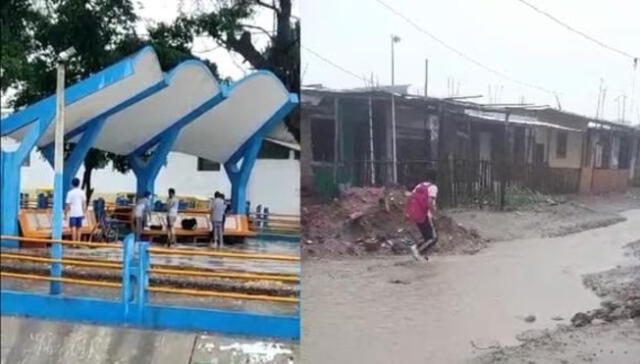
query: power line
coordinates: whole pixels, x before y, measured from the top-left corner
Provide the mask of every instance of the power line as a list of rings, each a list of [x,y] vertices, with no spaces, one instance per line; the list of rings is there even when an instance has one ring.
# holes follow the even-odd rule
[[[355,73],[339,65],[323,56],[307,47],[303,45],[301,47],[318,58],[328,64],[339,70],[361,81],[363,81],[366,83],[370,81],[365,78],[360,76],[359,76]]]
[[[608,45],[603,42],[596,39],[585,33],[570,26],[549,13],[539,8],[525,0],[516,0],[518,1],[539,13],[550,19],[556,23],[573,32],[594,43],[604,48],[617,53],[626,57],[628,57],[637,62],[638,57],[632,55],[626,52]]]
[[[473,64],[495,75],[520,85],[539,90],[552,95],[556,94],[555,92],[537,85],[515,79],[480,62],[472,58],[461,51],[451,46],[428,31],[426,30],[403,14],[393,8],[382,0],[374,0],[391,12],[405,21],[417,30],[456,54]]]

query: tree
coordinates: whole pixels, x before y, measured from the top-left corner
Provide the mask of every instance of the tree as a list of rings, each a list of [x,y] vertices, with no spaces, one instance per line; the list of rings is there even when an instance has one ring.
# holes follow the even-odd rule
[[[156,51],[163,71],[167,71],[187,59],[197,58],[190,52],[193,35],[180,20],[171,25],[162,23],[148,29],[149,37],[140,37],[135,30],[135,24],[139,20],[133,9],[132,0],[43,0],[39,2],[12,0],[2,4],[2,90],[12,87],[18,90],[10,106],[18,107],[32,103],[54,92],[56,87],[55,66],[57,54],[71,46],[76,48],[77,54],[68,64],[66,75],[67,86],[76,82],[137,51],[150,43]],[[92,171],[106,167],[110,163],[115,170],[125,173],[130,169],[125,157],[91,148],[84,161],[84,172],[82,185],[89,200],[93,191],[91,184]],[[214,74],[218,77],[216,65],[204,60]],[[23,19],[15,19],[17,13]],[[9,47],[5,50],[5,38]]]
[[[276,74],[289,90],[296,93],[300,93],[300,22],[292,17],[292,0],[273,0],[271,3],[259,0],[218,0],[215,10],[191,16],[182,16],[182,21],[186,28],[192,29],[197,36],[203,34],[209,36],[229,50],[238,53],[255,69],[266,69]],[[275,16],[275,33],[250,23],[252,18],[261,10],[272,12]],[[297,111],[285,120],[288,129],[298,141],[300,136],[299,115]],[[263,50],[259,49],[254,38],[254,34],[260,34],[268,37],[268,44]]]
[[[28,34],[34,30],[33,25],[40,15],[39,13],[33,10],[28,0],[7,0],[0,3],[0,40],[1,44],[0,51],[0,89],[3,93],[12,85],[18,82],[23,75],[23,65],[27,63],[27,56],[34,47],[33,40]]]

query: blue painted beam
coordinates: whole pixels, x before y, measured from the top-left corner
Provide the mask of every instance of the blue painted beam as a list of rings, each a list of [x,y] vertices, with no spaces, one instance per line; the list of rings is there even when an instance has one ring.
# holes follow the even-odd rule
[[[134,73],[135,58],[146,52],[154,52],[152,47],[148,46],[133,55],[122,60],[87,78],[65,89],[65,105],[70,105],[98,91],[116,83],[130,76]],[[0,124],[0,136],[6,136],[42,118],[42,116],[48,110],[55,109],[55,94],[54,94],[35,103],[4,118]]]
[[[71,153],[65,160],[64,164],[63,179],[63,200],[70,188],[71,181],[77,174],[87,154],[94,144],[108,118],[117,113],[153,95],[157,92],[167,87],[166,81],[161,81],[126,100],[114,106],[93,118],[79,127],[65,134],[65,139],[71,139],[81,134],[80,140],[76,144]],[[54,166],[53,153],[54,155],[54,144],[52,142],[41,149],[43,154],[52,167]]]
[[[157,147],[151,154],[146,162],[142,160],[142,155],[130,155],[127,157],[132,170],[136,176],[137,182],[136,192],[138,196],[142,196],[146,192],[155,193],[155,181],[159,172],[165,163],[168,155],[179,133],[180,129],[172,129],[164,133],[158,142]]]
[[[161,132],[134,150],[127,158],[136,177],[137,181],[136,192],[138,196],[142,195],[147,191],[153,194],[155,190],[155,181],[159,172],[166,162],[166,159],[182,129],[191,122],[224,100],[225,96],[225,92],[221,88],[221,91],[205,102],[178,120]],[[146,161],[141,158],[154,147],[156,147]]]
[[[225,170],[231,183],[231,209],[234,214],[246,214],[246,187],[253,168],[262,144],[262,137],[258,136],[254,136],[244,148],[239,160],[237,159],[227,161],[224,165]]]
[[[294,94],[290,94],[287,100],[274,114],[269,117],[257,131],[223,164],[232,186],[231,197],[231,209],[234,214],[246,214],[246,190],[250,176],[259,152],[263,138],[277,123],[282,121],[298,104],[298,97]]]
[[[49,126],[53,120],[54,110],[50,108],[41,110],[42,113],[35,123],[27,127],[29,129],[20,144],[17,150],[10,152],[4,151],[0,151],[0,212],[3,216],[0,220],[0,235],[18,235],[18,220],[20,193],[20,182],[21,168],[24,161],[36,144],[41,135]],[[4,247],[15,247],[20,246],[18,242],[14,240],[2,240],[0,245]]]
[[[300,316],[273,315],[238,311],[156,305],[147,305],[139,323],[132,322],[128,319],[123,306],[121,302],[98,299],[63,296],[53,296],[35,293],[2,290],[0,306],[2,315],[6,315],[27,317],[118,326],[131,324],[141,328],[161,330],[163,329],[192,332],[215,332],[223,334],[279,338],[291,340],[298,340],[300,336]]]

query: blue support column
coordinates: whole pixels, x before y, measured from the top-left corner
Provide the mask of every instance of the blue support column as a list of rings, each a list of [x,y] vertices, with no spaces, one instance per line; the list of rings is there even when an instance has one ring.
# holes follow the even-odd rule
[[[138,242],[138,250],[136,280],[136,293],[137,315],[138,323],[143,324],[145,308],[147,304],[147,290],[149,282],[148,277],[148,272],[150,265],[150,259],[148,250],[149,246],[149,242]]]
[[[80,131],[66,136],[66,138],[70,138],[82,133],[82,135],[74,147],[70,155],[64,160],[63,183],[63,200],[70,189],[71,181],[76,175],[88,152],[92,147],[109,115],[105,114],[86,124],[88,125]],[[53,154],[54,150],[53,143],[51,143],[42,148],[42,153],[53,168]]]
[[[17,150],[10,152],[4,151],[0,152],[0,210],[2,217],[0,220],[0,234],[5,235],[18,236],[18,216],[20,205],[20,168],[33,149],[38,140],[54,118],[52,110],[45,110],[37,120],[33,122],[20,144]],[[15,247],[20,246],[18,242],[14,240],[3,240],[0,245],[4,247]]]
[[[231,197],[231,205],[232,213],[237,214],[246,214],[246,189],[251,173],[259,152],[262,142],[262,136],[257,135],[251,138],[250,143],[245,144],[244,148],[240,152],[235,154],[231,159],[224,164],[225,170],[228,176],[232,186]]]
[[[123,307],[123,313],[125,318],[128,318],[130,314],[130,305],[133,297],[131,283],[132,271],[132,267],[131,265],[134,253],[134,238],[133,234],[129,234],[123,241],[122,266],[122,276],[121,299]]]
[[[55,173],[54,178],[54,197],[52,223],[52,239],[62,239],[63,223],[55,223],[63,221],[64,202],[62,194],[63,182],[63,177],[62,173]],[[56,260],[62,259],[63,250],[62,249],[62,244],[58,243],[52,243],[50,249],[50,258]],[[51,277],[62,277],[62,265],[59,263],[51,263],[50,273]],[[50,293],[53,295],[60,294],[62,290],[62,286],[61,282],[55,281],[50,281]]]
[[[281,122],[292,110],[298,103],[298,97],[294,94],[290,94],[288,100],[268,119],[265,122],[260,129],[239,148],[224,164],[225,170],[228,176],[232,186],[231,201],[231,206],[233,214],[246,214],[246,189],[251,173],[259,152],[264,136],[274,127],[276,123]]]
[[[0,185],[1,192],[0,197],[0,202],[2,217],[0,220],[0,230],[2,235],[9,235],[16,236],[18,232],[18,219],[20,187],[20,164],[17,152],[6,152],[2,151],[0,155],[0,168],[1,172]],[[1,247],[18,247],[20,242],[13,240],[1,240]]]
[[[178,120],[166,129],[133,151],[127,158],[135,175],[137,180],[136,193],[140,195],[147,191],[154,193],[155,187],[155,181],[160,170],[166,162],[166,158],[182,128],[221,102],[226,96],[226,89],[221,86],[221,91],[205,102]],[[144,161],[143,156],[153,150],[153,152],[147,156],[148,160]]]
[[[155,181],[161,169],[166,162],[166,159],[179,133],[180,129],[174,128],[166,131],[155,146],[156,148],[148,157],[147,162],[143,161],[142,156],[148,151],[142,151],[137,154],[133,154],[127,157],[133,171],[136,176],[137,182],[136,192],[139,197],[147,191],[154,194],[155,186]]]

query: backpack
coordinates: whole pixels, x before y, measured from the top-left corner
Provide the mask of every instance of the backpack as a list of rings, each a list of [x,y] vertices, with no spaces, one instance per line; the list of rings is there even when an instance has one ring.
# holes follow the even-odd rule
[[[186,219],[182,219],[181,224],[182,228],[186,230],[194,230],[197,224],[197,220],[194,218],[184,218]]]
[[[432,185],[427,181],[416,186],[412,192],[406,204],[405,215],[409,220],[417,224],[423,223],[426,221],[430,204],[429,203],[430,198],[429,193],[429,189]]]

